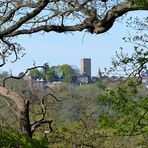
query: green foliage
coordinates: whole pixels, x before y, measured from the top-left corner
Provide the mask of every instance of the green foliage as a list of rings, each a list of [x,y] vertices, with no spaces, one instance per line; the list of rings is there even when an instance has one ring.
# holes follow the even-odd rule
[[[69,128],[70,127],[59,128],[55,129],[55,132],[47,138],[51,139],[50,140],[50,146],[53,147],[58,147],[62,148],[69,147],[69,148],[76,147],[83,147],[81,146],[87,147],[85,146],[92,147],[105,147],[107,143],[107,139],[108,139],[106,132],[98,129],[96,130],[90,129],[86,129],[81,121],[80,121],[76,123],[78,124],[73,125],[73,127]]]
[[[139,5],[139,7],[144,6],[146,6],[147,5],[148,7],[148,1],[146,0],[129,0]],[[137,8],[138,10],[138,7]]]
[[[44,138],[44,131],[48,130],[48,126],[44,126],[36,131],[33,137],[39,140],[32,140],[10,130],[2,131],[0,143],[4,143],[6,148],[13,145],[23,147],[42,147],[58,147],[62,148],[69,147],[78,147],[87,145],[97,147],[103,147],[107,148],[118,147],[122,143],[124,138],[125,143],[123,145],[128,148],[132,147],[136,147],[138,145],[146,145],[146,138],[141,137],[141,133],[146,136],[148,128],[146,124],[147,118],[146,114],[144,115],[145,111],[148,110],[147,105],[147,97],[145,96],[139,97],[139,88],[134,81],[128,81],[128,83],[123,85],[115,89],[107,88],[112,84],[100,82],[99,86],[94,84],[87,85],[81,86],[73,87],[67,84],[59,86],[55,88],[56,96],[61,96],[58,98],[60,101],[60,97],[66,99],[63,101],[57,102],[53,99],[49,97],[45,101],[46,110],[47,114],[45,118],[53,120],[53,132],[47,135],[48,140]],[[33,104],[30,104],[30,108],[31,112],[30,117],[31,121],[39,119],[41,115],[41,109],[38,103],[38,100],[35,100]],[[131,135],[130,142],[127,140],[125,135]],[[11,124],[12,123],[8,120],[6,121],[3,119],[4,124],[7,121]],[[38,90],[36,95],[41,95]],[[4,112],[6,108],[5,109],[3,105],[2,111]],[[102,85],[104,85],[107,87],[102,89]],[[18,129],[18,127],[14,127],[14,129]],[[15,118],[11,115],[12,119]],[[131,140],[133,140],[131,145]],[[140,121],[140,126],[139,123],[139,119]]]
[[[41,69],[41,70],[36,69],[32,70],[30,70],[28,75],[32,77],[34,79],[43,79],[47,81],[53,82],[54,81],[59,81],[70,82],[72,83],[77,81],[77,78],[79,74],[79,71],[75,68],[74,68],[71,66],[67,64],[62,65],[49,67],[47,67],[49,68],[45,70],[47,71]]]
[[[34,144],[27,139],[26,142],[24,136],[20,135],[20,137],[16,136],[14,139],[6,140],[10,143],[24,147],[30,142],[32,147],[41,144],[48,147],[58,147],[62,148],[69,147],[79,147],[83,146],[88,145],[96,147],[115,148],[122,144],[121,148],[122,147],[131,148],[129,147],[146,146],[146,137],[148,129],[147,124],[147,113],[145,113],[148,109],[147,94],[143,87],[138,85],[134,79],[132,79],[123,84],[117,87],[117,83],[111,82],[106,83],[102,82],[98,82],[99,85],[93,84],[78,86],[73,86],[69,84],[65,83],[54,88],[55,95],[59,101],[55,101],[52,97],[48,96],[44,101],[44,105],[46,106],[46,113],[45,118],[48,120],[53,120],[52,126],[53,130],[52,133],[47,134],[47,139],[44,138],[44,131],[49,130],[47,124],[38,129],[34,134],[33,138],[37,139],[39,140],[32,140],[36,143]],[[30,102],[30,117],[31,123],[35,120],[39,120],[41,117],[41,109],[39,100],[37,99],[45,95],[46,91],[43,89],[41,93],[35,86],[36,92],[36,98],[33,102]],[[14,124],[18,118],[16,119],[13,114],[7,114],[7,118],[1,115],[1,124],[4,128],[5,123],[9,124],[14,129],[18,129],[19,125]],[[5,102],[5,106],[1,104],[1,114],[6,115],[7,110],[6,109],[7,104]],[[19,83],[19,90],[20,89],[25,89],[26,83],[23,85]],[[32,98],[32,92],[31,95],[27,94],[28,98]],[[9,129],[6,133],[10,134],[12,133]],[[16,84],[15,88],[18,87],[17,81]],[[30,91],[34,91],[33,87]],[[13,123],[9,121],[13,119]],[[114,85],[115,88],[110,87]],[[127,141],[127,136],[129,138]],[[13,83],[11,80],[11,84]]]
[[[73,80],[73,73],[74,75],[72,67],[66,64],[64,65],[62,65],[61,68],[60,68],[63,74],[63,78],[65,82],[72,82]]]
[[[139,96],[139,87],[136,82],[135,82],[131,80],[126,83],[122,85],[118,88],[115,90],[107,90],[104,94],[99,96],[98,101],[109,105],[108,109],[105,113],[101,115],[99,123],[100,123],[102,127],[106,127],[114,129],[114,134],[122,136],[128,136],[145,135],[145,137],[148,133],[147,118],[148,120],[148,97],[146,96]],[[143,136],[143,140],[145,139]]]
[[[107,87],[106,84],[100,81],[99,81],[94,84],[94,85],[101,89],[103,89],[103,90]]]
[[[28,137],[22,135],[18,133],[13,131],[14,130],[7,129],[7,131],[5,130],[0,130],[0,147],[3,148],[14,148],[12,147],[18,148],[22,148],[20,147],[25,148],[47,148],[47,144],[45,140],[44,139],[39,141],[35,139],[32,139]]]
[[[31,70],[30,70],[28,75],[32,77],[32,78],[38,80],[36,79],[41,79],[43,75],[41,71],[37,69],[33,69]]]
[[[47,81],[51,81],[49,82],[55,81],[53,80],[57,78],[57,77],[55,73],[55,69],[54,71],[55,67],[56,66],[54,66],[50,67],[46,72],[45,77],[44,79]]]

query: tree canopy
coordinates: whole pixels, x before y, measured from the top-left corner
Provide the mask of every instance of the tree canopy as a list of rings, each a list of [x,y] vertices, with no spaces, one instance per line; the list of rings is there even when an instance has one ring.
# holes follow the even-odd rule
[[[42,79],[48,82],[49,80],[50,82],[57,81],[72,82],[70,83],[75,82],[76,82],[77,77],[79,76],[79,72],[78,69],[75,68],[67,64],[65,64],[63,65],[54,66],[48,67],[48,69],[46,71],[42,69],[41,70],[35,69],[30,70],[28,75],[32,77],[32,78],[37,80],[38,79]]]

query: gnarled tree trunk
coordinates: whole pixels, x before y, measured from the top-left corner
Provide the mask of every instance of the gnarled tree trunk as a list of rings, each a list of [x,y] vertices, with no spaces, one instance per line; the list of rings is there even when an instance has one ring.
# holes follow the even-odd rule
[[[23,134],[28,135],[26,136],[32,137],[31,127],[29,117],[29,101],[25,101],[25,100],[20,94],[9,89],[5,87],[1,86],[0,87],[0,95],[3,96],[9,103],[9,101],[14,103],[17,106],[19,115],[20,125],[20,129],[22,133]]]
[[[29,101],[27,100],[24,105],[24,109],[20,111],[20,128],[22,133],[29,136],[30,137],[32,137],[31,127],[29,117]]]

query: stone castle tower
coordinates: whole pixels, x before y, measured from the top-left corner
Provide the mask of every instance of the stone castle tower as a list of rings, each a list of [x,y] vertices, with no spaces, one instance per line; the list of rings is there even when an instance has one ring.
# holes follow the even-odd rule
[[[89,77],[90,79],[91,77],[91,59],[89,58],[85,58],[81,59],[81,73]]]

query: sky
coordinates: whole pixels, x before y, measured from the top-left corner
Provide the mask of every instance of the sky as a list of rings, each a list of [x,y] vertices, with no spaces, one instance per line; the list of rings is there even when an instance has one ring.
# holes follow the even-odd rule
[[[9,60],[5,66],[0,70],[2,71],[6,70],[7,72],[11,70],[13,75],[17,75],[21,72],[25,72],[28,67],[32,67],[35,60],[36,66],[41,65],[45,63],[49,63],[49,66],[53,66],[65,64],[73,65],[80,68],[80,59],[85,58],[91,58],[92,75],[96,77],[99,67],[102,71],[106,67],[111,67],[111,57],[115,57],[115,51],[119,50],[121,46],[125,48],[125,52],[132,52],[132,45],[124,42],[122,38],[129,35],[131,32],[131,28],[127,28],[125,23],[119,19],[113,26],[109,31],[103,34],[95,35],[85,32],[65,33],[61,33],[61,34],[53,32],[43,34],[39,33],[31,36],[26,35],[17,37],[17,38],[13,39],[22,45],[25,49],[26,55],[17,62],[12,64]],[[126,18],[130,17],[130,15],[136,15],[136,12],[131,12]]]

